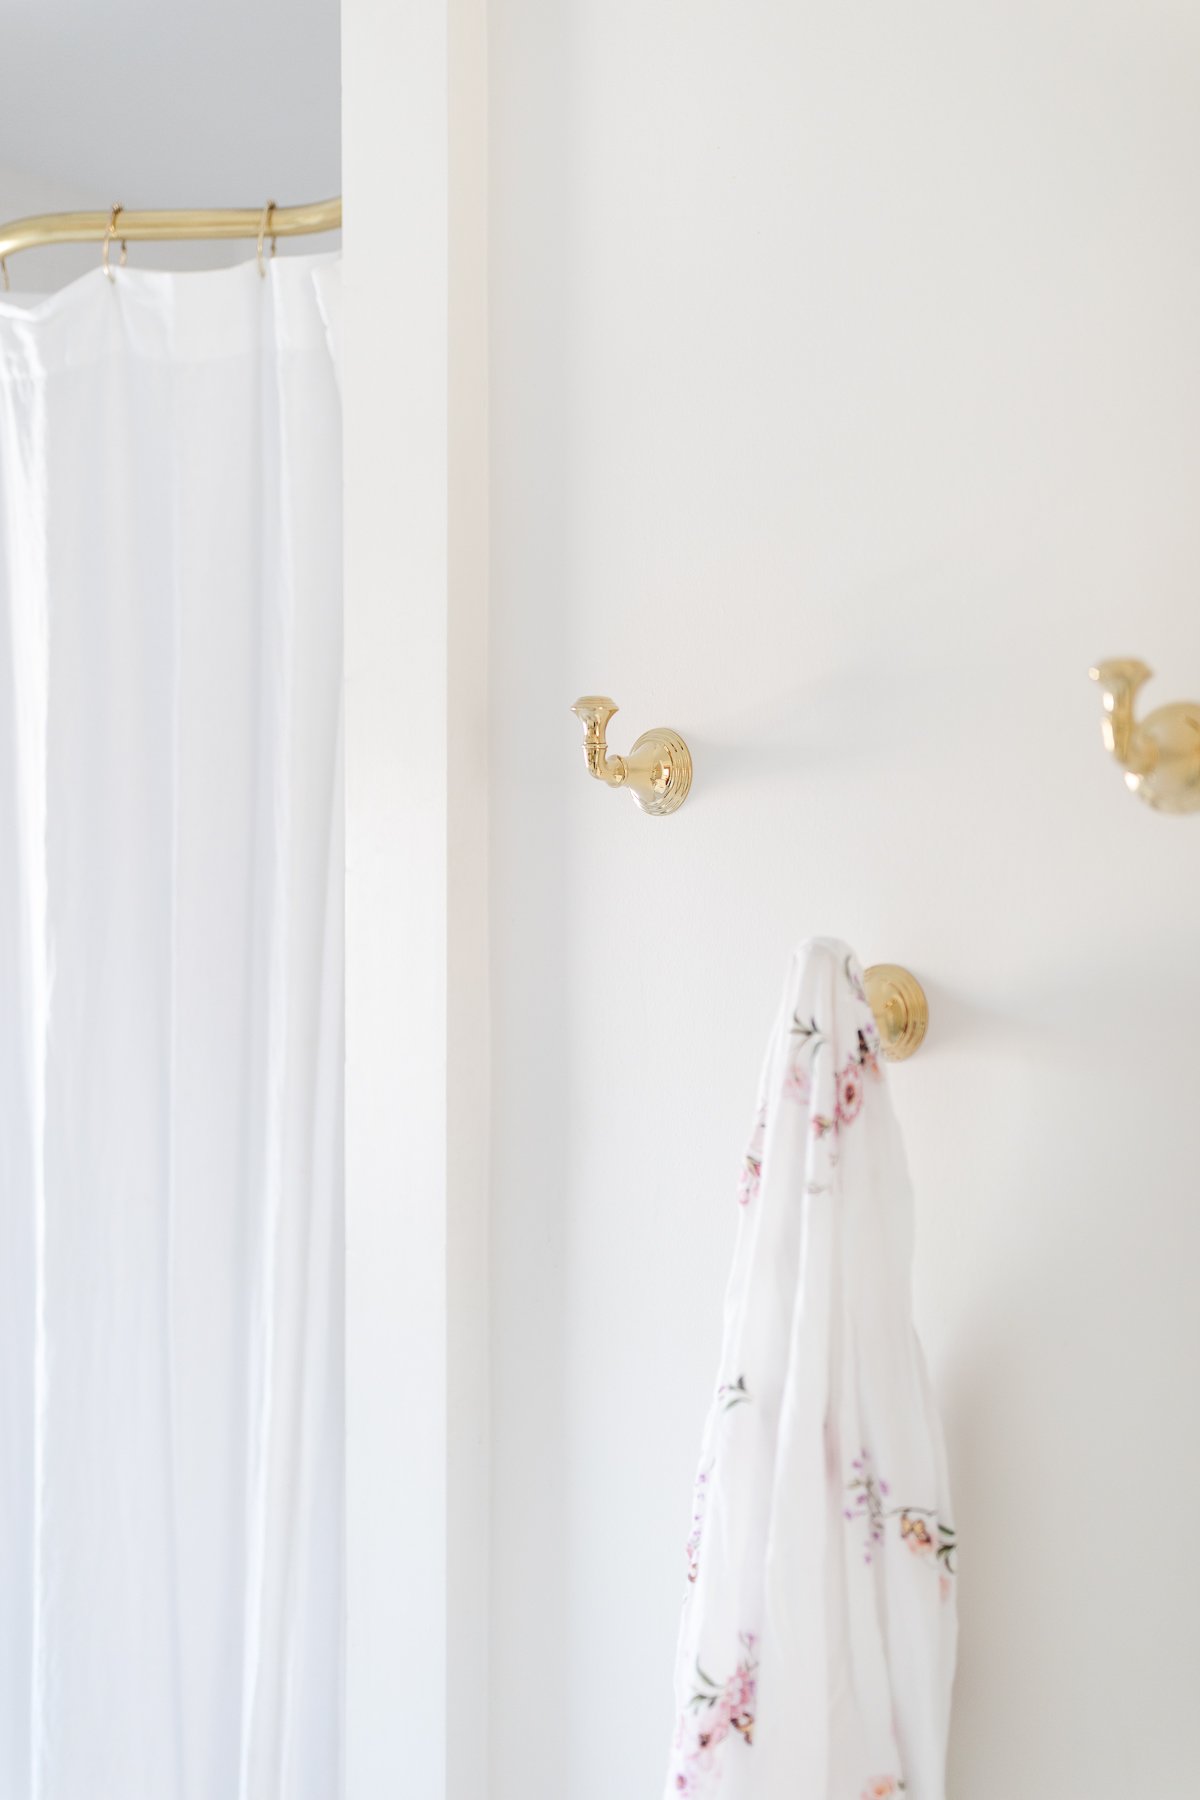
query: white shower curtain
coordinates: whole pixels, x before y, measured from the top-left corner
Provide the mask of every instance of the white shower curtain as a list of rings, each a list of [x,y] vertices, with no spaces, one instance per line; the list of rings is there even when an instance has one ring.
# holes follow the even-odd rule
[[[309,256],[200,275],[97,271],[44,303],[0,296],[0,1565],[0,1800],[333,1800],[341,1791],[342,1441],[342,928],[340,458],[336,260]]]

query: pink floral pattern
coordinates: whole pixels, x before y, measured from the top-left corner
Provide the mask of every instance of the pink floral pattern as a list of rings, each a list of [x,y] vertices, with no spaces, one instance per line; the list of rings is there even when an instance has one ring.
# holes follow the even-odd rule
[[[904,1191],[882,1158],[855,1154],[864,1135],[891,1123],[880,1041],[857,962],[846,945],[815,938],[793,959],[737,1184],[740,1219],[717,1388],[710,1405],[685,1552],[687,1577],[675,1670],[676,1726],[665,1790],[675,1800],[713,1800],[767,1778],[782,1791],[787,1784],[762,1768],[758,1683],[761,1657],[769,1653],[781,1694],[795,1690],[798,1660],[788,1642],[761,1644],[763,1579],[771,1548],[760,1521],[780,1446],[805,1443],[807,1427],[781,1411],[778,1375],[790,1355],[795,1304],[828,1279],[822,1259],[780,1258],[774,1248],[812,1220],[844,1257],[863,1255],[862,1233],[849,1234],[839,1197],[883,1211]],[[831,1672],[840,1671],[848,1655],[862,1684],[861,1728],[838,1751],[847,1800],[908,1800],[896,1748],[945,1718],[944,1671],[953,1665],[955,1535],[940,1519],[950,1508],[937,1418],[914,1383],[911,1406],[896,1403],[891,1363],[910,1353],[906,1236],[899,1226],[868,1254],[883,1258],[823,1365],[817,1356],[804,1380],[812,1417],[845,1452],[824,1464],[825,1501],[845,1510],[844,1553],[861,1571],[836,1584],[838,1613],[826,1623]],[[951,1653],[922,1666],[921,1681],[901,1692],[877,1665],[873,1603],[884,1570],[903,1632],[927,1635]],[[816,1572],[829,1547],[793,1531],[775,1579]],[[892,1489],[906,1470],[930,1470],[903,1496],[933,1501],[935,1506],[900,1505]],[[876,1468],[870,1448],[875,1419],[887,1417],[886,1468]],[[876,1297],[875,1273],[892,1284],[896,1306],[883,1317]],[[950,1600],[944,1609],[926,1584],[932,1580]],[[760,1329],[763,1307],[779,1328]],[[832,1382],[840,1358],[842,1386]]]
[[[699,1554],[703,1531],[704,1513],[709,1491],[713,1465],[709,1463],[699,1471],[696,1481],[692,1527],[685,1549],[687,1564],[687,1577],[689,1586],[694,1584],[699,1573]]]
[[[760,1187],[762,1166],[761,1159],[747,1154],[739,1183],[738,1198],[739,1204],[746,1205],[756,1198]]]
[[[785,1085],[789,1097],[803,1104],[809,1100],[812,1090],[812,1069],[819,1053],[828,1043],[827,1036],[813,1015],[806,1019],[797,1011],[793,1016],[791,1036],[799,1040],[795,1056],[791,1059]]]
[[[811,1079],[807,1070],[798,1059],[790,1066],[785,1082],[785,1091],[789,1097],[801,1104],[807,1104],[811,1094]]]
[[[904,1510],[900,1515],[900,1525],[901,1541],[906,1544],[909,1550],[918,1557],[931,1556],[934,1551],[934,1541],[925,1518]]]
[[[851,1123],[857,1115],[862,1105],[863,1088],[861,1072],[856,1062],[850,1062],[838,1077],[837,1088],[837,1118],[840,1126]]]
[[[751,1747],[755,1723],[758,1663],[756,1635],[744,1632],[740,1637],[741,1651],[734,1672],[722,1683],[711,1678],[697,1662],[692,1695],[678,1735],[676,1764],[671,1777],[675,1792],[683,1796],[699,1794],[704,1779],[717,1771],[720,1746],[732,1737]]]
[[[942,1599],[949,1598],[951,1578],[955,1575],[957,1542],[955,1529],[939,1519],[933,1511],[907,1508],[899,1511],[900,1540],[918,1559],[927,1559],[938,1568]]]
[[[747,1205],[757,1197],[761,1180],[763,1150],[765,1142],[767,1115],[764,1107],[758,1113],[745,1158],[739,1184],[738,1196],[739,1204]]]
[[[852,1522],[863,1521],[866,1527],[866,1535],[863,1562],[870,1565],[874,1554],[885,1542],[885,1513],[882,1501],[889,1496],[888,1484],[875,1474],[868,1451],[864,1447],[860,1456],[852,1461],[853,1476],[847,1484],[847,1491],[856,1495],[854,1502],[843,1510],[845,1519]]]
[[[832,1093],[825,1096],[825,1111],[814,1106],[810,1126],[818,1140],[837,1137],[843,1128],[853,1123],[860,1113],[867,1079],[880,1080],[878,1031],[872,1020],[857,1029],[857,1046],[835,1078]],[[812,1068],[820,1051],[830,1042],[828,1036],[813,1015],[806,1019],[796,1012],[793,1019],[792,1036],[799,1038],[799,1045],[786,1077],[784,1089],[788,1096],[802,1104],[808,1104],[813,1096]],[[848,964],[847,979],[858,996],[862,997],[861,984]]]
[[[883,1502],[891,1495],[888,1485],[874,1470],[869,1452],[865,1449],[851,1463],[852,1475],[845,1487],[856,1498],[843,1509],[845,1519],[853,1524],[863,1521],[866,1528],[863,1561],[869,1565],[886,1541],[888,1520],[898,1520],[899,1542],[916,1558],[925,1559],[938,1568],[943,1600],[949,1596],[948,1580],[956,1573],[955,1559],[957,1546],[955,1529],[941,1521],[934,1510],[909,1506],[886,1508]]]

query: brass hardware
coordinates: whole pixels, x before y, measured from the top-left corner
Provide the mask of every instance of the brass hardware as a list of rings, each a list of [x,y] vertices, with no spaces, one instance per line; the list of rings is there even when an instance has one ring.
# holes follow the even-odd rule
[[[276,202],[269,199],[262,211],[259,226],[256,249],[257,263],[260,277],[266,279],[267,269],[264,259],[264,240],[270,228],[272,219],[276,209]],[[273,259],[277,252],[277,237],[272,233],[270,254]]]
[[[121,238],[130,242],[160,241],[258,239],[263,219],[262,207],[250,208],[121,212]],[[71,212],[31,217],[0,225],[0,261],[20,250],[65,243],[102,243],[109,236],[110,214],[103,212]],[[338,199],[290,207],[275,207],[270,214],[269,225],[271,238],[310,235],[341,229],[343,203]]]
[[[1100,684],[1103,701],[1102,739],[1104,746],[1124,769],[1126,786],[1155,810],[1180,814],[1200,810],[1200,703],[1182,702],[1160,707],[1139,722],[1134,716],[1137,693],[1153,672],[1137,659],[1117,659],[1101,663],[1089,671],[1091,679]]]
[[[677,810],[687,797],[692,777],[692,760],[687,746],[677,733],[662,727],[647,732],[638,738],[627,758],[607,753],[606,730],[618,708],[615,702],[604,696],[586,696],[578,699],[571,709],[584,725],[584,752],[589,774],[611,786],[626,788],[643,811],[653,816],[664,816]]]
[[[925,1038],[929,1015],[926,995],[918,980],[910,971],[900,965],[881,964],[868,967],[864,973],[864,988],[879,1029],[884,1056],[888,1061],[903,1061],[915,1054]]]
[[[124,209],[119,203],[114,203],[111,209],[108,225],[105,235],[102,256],[102,270],[110,282],[115,282],[116,278],[110,266],[109,256],[111,243],[116,236],[118,221]],[[121,243],[120,266],[125,267],[127,255],[127,242],[122,238]]]

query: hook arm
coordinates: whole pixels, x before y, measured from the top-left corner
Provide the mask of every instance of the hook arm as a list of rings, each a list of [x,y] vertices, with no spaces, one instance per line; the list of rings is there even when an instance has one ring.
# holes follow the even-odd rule
[[[589,774],[611,786],[620,786],[626,781],[627,769],[625,757],[607,754],[606,737],[608,723],[618,710],[617,704],[605,696],[585,696],[576,701],[571,709],[584,726],[584,752]]]
[[[1153,672],[1140,660],[1127,658],[1105,661],[1089,670],[1090,678],[1100,685],[1104,710],[1101,728],[1104,747],[1122,767],[1137,775],[1145,775],[1154,767],[1157,757],[1153,742],[1147,739],[1135,720],[1136,695]]]

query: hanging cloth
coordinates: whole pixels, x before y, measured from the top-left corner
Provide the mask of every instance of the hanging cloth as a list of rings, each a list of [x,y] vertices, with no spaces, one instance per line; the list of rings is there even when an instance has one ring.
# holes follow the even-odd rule
[[[911,1312],[912,1199],[905,1161],[858,960],[844,943],[816,938],[799,947],[792,959],[762,1072],[755,1120],[741,1181],[739,1234],[727,1293],[721,1368],[704,1435],[688,1547],[688,1585],[676,1666],[678,1720],[665,1794],[731,1800],[945,1800],[945,1753],[956,1638],[956,1545],[942,1437]]]
[[[48,299],[0,294],[0,1297],[0,1797],[19,1800],[336,1800],[343,1791],[343,922],[340,262],[309,255],[186,274],[99,267]]]

